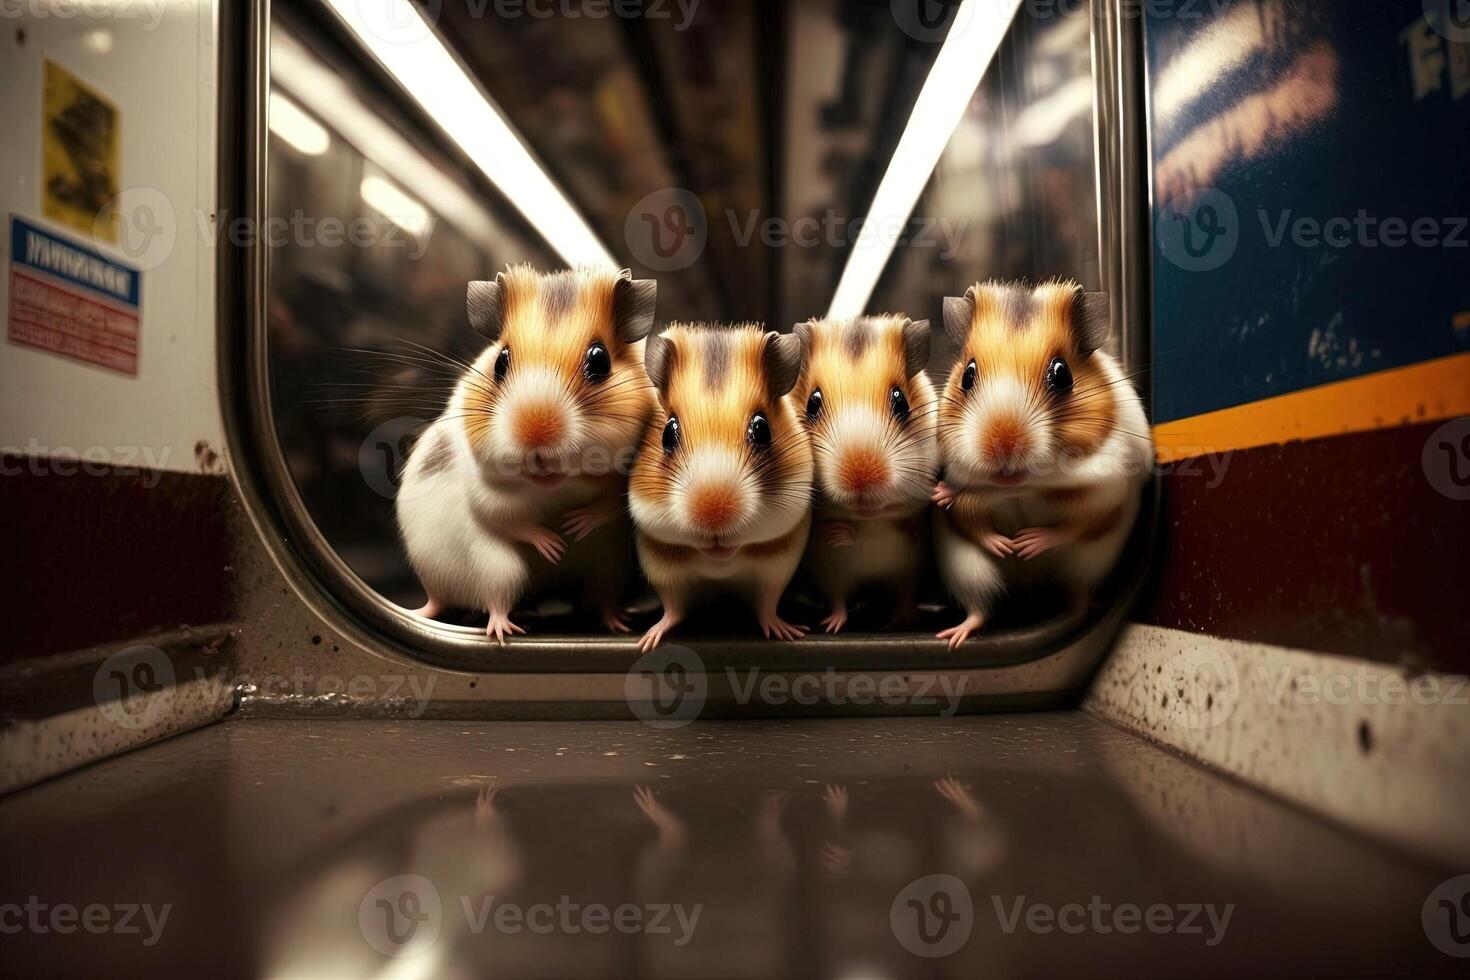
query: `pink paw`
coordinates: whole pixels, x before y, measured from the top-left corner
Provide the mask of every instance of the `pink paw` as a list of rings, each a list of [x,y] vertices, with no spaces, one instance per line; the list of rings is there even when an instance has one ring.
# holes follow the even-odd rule
[[[1054,528],[1029,528],[1019,532],[1012,542],[1019,557],[1028,561],[1049,551],[1067,540],[1066,536]]]
[[[613,516],[611,509],[604,506],[595,505],[569,510],[563,518],[562,532],[572,538],[573,541],[581,541],[593,531],[609,522]]]
[[[999,558],[1006,558],[1014,554],[1017,546],[1013,540],[1003,535],[996,533],[983,535],[980,542],[986,551]]]
[[[564,539],[557,533],[549,529],[539,526],[530,530],[527,535],[527,540],[544,559],[552,564],[557,564],[561,559],[565,551],[566,545]]]
[[[848,613],[845,606],[837,606],[821,623],[827,634],[834,634],[840,631],[846,624],[848,620]]]
[[[948,641],[948,646],[950,650],[956,649],[965,643],[970,636],[984,625],[984,617],[978,614],[970,614],[961,624],[936,634],[936,638]]]
[[[957,492],[942,480],[937,483],[930,500],[943,509],[950,509],[957,497]]]
[[[789,624],[773,612],[759,616],[759,623],[765,637],[790,641],[802,639],[808,630],[807,626]]]
[[[511,622],[507,613],[496,613],[492,612],[486,630],[486,635],[495,638],[500,645],[504,645],[507,638],[512,635],[524,635],[526,631],[521,627]]]

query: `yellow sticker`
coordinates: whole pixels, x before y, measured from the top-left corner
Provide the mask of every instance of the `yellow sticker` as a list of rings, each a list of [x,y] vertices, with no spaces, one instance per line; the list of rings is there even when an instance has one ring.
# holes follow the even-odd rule
[[[117,243],[118,229],[110,215],[102,215],[118,194],[119,172],[119,115],[116,106],[55,63],[46,60],[43,102],[43,212],[46,217],[110,243]]]

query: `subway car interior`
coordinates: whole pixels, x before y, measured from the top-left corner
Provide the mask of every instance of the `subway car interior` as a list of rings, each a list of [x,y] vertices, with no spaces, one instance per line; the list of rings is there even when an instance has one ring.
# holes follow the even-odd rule
[[[4,344],[0,346],[0,508],[8,534],[0,675],[0,965],[19,976],[478,977],[1438,977],[1470,972],[1470,2],[1460,0],[17,0],[0,3]]]

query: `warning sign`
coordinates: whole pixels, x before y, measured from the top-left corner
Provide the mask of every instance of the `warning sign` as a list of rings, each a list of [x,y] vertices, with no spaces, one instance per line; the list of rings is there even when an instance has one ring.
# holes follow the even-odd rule
[[[115,244],[118,232],[110,216],[101,214],[118,194],[119,151],[119,113],[114,105],[60,66],[47,60],[44,67],[43,122],[43,213],[45,217]]]
[[[11,215],[8,336],[13,342],[49,351],[131,375],[137,375],[141,276],[140,271],[32,224],[17,215]]]

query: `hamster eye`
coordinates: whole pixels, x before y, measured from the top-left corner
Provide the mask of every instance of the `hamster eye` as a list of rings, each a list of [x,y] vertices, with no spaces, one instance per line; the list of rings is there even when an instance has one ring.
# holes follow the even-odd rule
[[[962,376],[961,385],[963,391],[968,392],[972,389],[975,383],[978,371],[976,362],[972,359],[967,365]]]
[[[1072,391],[1074,383],[1073,375],[1065,360],[1058,355],[1050,361],[1044,373],[1044,381],[1049,390],[1060,396],[1065,396]]]
[[[747,429],[747,436],[750,443],[758,449],[768,448],[772,441],[772,433],[768,421],[763,414],[757,413],[752,416]]]
[[[591,381],[603,381],[609,376],[611,369],[611,360],[608,352],[602,342],[598,341],[591,344],[586,353],[584,361],[584,376]]]
[[[823,405],[823,395],[819,387],[812,391],[806,406],[806,415],[809,421],[814,422],[817,420],[821,413]]]
[[[910,415],[910,407],[907,399],[898,386],[894,385],[891,389],[889,395],[889,404],[890,412],[900,425],[906,424]]]
[[[508,371],[510,365],[511,353],[509,346],[502,349],[495,362],[494,367],[494,375],[496,381],[503,381]]]
[[[662,445],[665,453],[673,453],[677,448],[680,442],[680,427],[677,417],[671,415],[664,428],[662,436]]]

